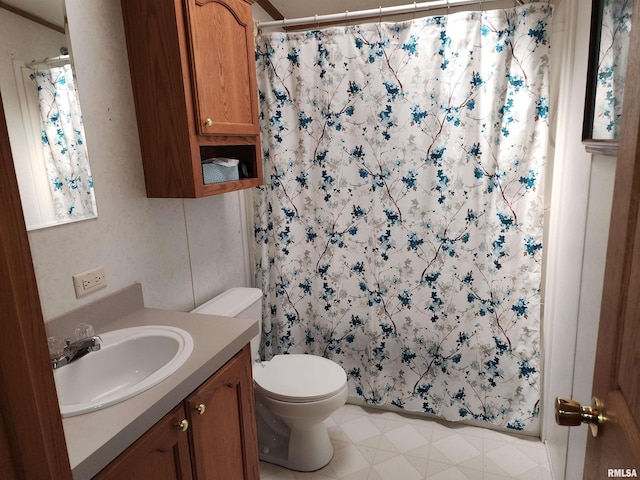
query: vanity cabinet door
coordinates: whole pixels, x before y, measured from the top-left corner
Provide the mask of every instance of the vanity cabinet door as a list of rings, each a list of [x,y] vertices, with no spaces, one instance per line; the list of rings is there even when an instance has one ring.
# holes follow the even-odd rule
[[[193,478],[190,461],[188,431],[183,430],[185,424],[181,424],[186,418],[184,408],[181,404],[161,420],[97,475],[93,480],[140,480],[144,479],[165,480],[185,480]]]
[[[191,68],[192,72],[197,133],[201,135],[213,134],[234,135],[259,134],[258,120],[255,54],[251,2],[244,0],[187,0],[187,21],[191,51]]]
[[[190,421],[190,432],[192,459],[196,480],[258,479],[259,475],[256,424],[250,349],[248,345],[228,362],[185,401]]]

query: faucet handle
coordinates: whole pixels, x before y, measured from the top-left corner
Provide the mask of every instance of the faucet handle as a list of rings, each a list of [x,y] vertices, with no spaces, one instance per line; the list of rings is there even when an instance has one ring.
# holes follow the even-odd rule
[[[60,357],[64,353],[65,344],[63,340],[56,336],[52,336],[47,338],[49,354],[50,358],[52,359]]]
[[[91,324],[85,323],[81,323],[76,326],[75,330],[75,334],[76,340],[81,340],[81,339],[93,337],[95,334],[94,328]]]
[[[95,335],[91,337],[91,345],[90,350],[93,351],[97,351],[101,349],[102,341],[101,337],[97,335]]]

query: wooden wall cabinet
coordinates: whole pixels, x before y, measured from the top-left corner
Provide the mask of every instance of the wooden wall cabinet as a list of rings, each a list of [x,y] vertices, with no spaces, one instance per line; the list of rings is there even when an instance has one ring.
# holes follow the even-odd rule
[[[208,380],[96,476],[93,480],[123,480],[146,479],[163,480],[186,479],[211,480],[220,479],[259,480],[258,449],[250,349],[248,344]],[[189,424],[185,432],[180,426],[185,419]]]
[[[196,198],[256,186],[262,184],[262,165],[259,128],[253,26],[251,7],[255,0],[121,0],[147,193],[148,197]],[[201,162],[214,157],[236,158],[240,160],[240,179],[221,183],[204,184]]]

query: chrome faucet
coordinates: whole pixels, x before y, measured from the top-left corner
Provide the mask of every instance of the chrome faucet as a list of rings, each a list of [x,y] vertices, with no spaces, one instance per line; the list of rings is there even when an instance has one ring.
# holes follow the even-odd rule
[[[93,351],[101,350],[102,339],[97,334],[89,337],[83,338],[73,342],[68,337],[65,341],[65,345],[61,354],[51,358],[52,369],[56,369],[72,362],[80,358]]]

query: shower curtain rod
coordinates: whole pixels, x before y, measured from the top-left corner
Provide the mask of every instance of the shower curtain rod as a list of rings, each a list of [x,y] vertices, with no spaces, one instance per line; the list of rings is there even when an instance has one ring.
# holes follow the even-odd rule
[[[436,0],[428,2],[415,2],[411,4],[356,11],[334,14],[318,15],[293,19],[285,19],[275,21],[259,22],[256,28],[288,27],[304,25],[337,22],[358,19],[373,18],[398,14],[415,13],[441,8],[476,4],[493,3],[499,0]],[[523,0],[514,0],[519,5],[523,5]]]
[[[25,63],[25,67],[33,69],[39,66],[45,65],[49,67],[53,67],[60,66],[70,63],[70,55],[59,55],[61,56],[47,58],[43,60],[37,61],[33,61],[29,63]]]

